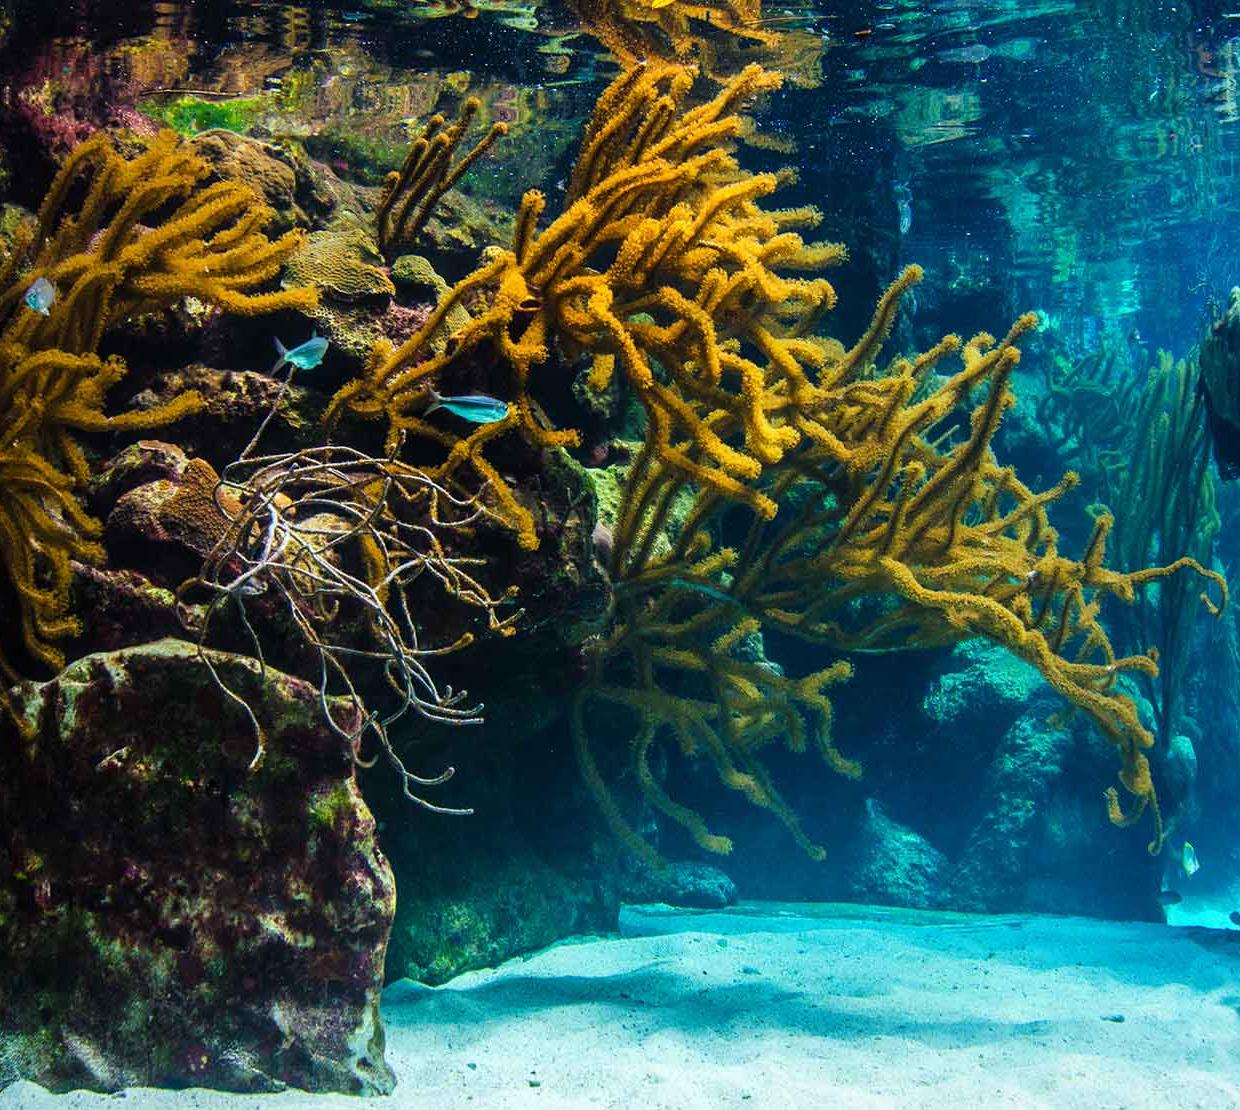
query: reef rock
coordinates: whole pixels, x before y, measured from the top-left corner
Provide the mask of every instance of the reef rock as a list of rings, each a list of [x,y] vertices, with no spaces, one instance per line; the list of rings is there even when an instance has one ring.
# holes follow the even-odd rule
[[[859,831],[857,850],[849,875],[849,895],[856,901],[927,909],[940,908],[948,902],[943,889],[943,879],[949,866],[946,857],[918,833],[892,820],[874,799],[868,799]]]
[[[1228,310],[1212,326],[1200,348],[1201,382],[1207,405],[1208,422],[1220,475],[1225,481],[1240,477],[1240,288],[1232,288]]]
[[[269,143],[223,129],[214,129],[197,134],[191,141],[193,151],[211,164],[214,174],[220,179],[242,181],[258,191],[275,212],[274,229],[281,232],[295,226],[321,228],[341,206],[357,208],[352,190],[337,180],[327,168],[314,163],[292,144]]]
[[[601,878],[585,876],[541,858],[522,838],[504,852],[491,852],[476,860],[463,860],[456,876],[440,872],[429,881],[418,883],[409,868],[401,868],[402,889],[408,874],[415,896],[401,904],[392,934],[391,971],[405,977],[436,986],[467,970],[496,966],[515,955],[533,952],[573,935],[608,932],[616,928],[619,908],[614,889]]]
[[[236,459],[274,406],[283,384],[277,377],[254,371],[219,370],[195,363],[154,375],[145,389],[134,396],[134,409],[152,409],[194,389],[205,399],[201,409],[177,423],[176,443],[191,454],[202,454],[219,469]],[[324,403],[323,394],[296,381],[286,391],[258,446],[265,455],[317,445],[321,438],[317,415]]]
[[[436,803],[472,809],[472,816],[456,818],[427,814],[409,805],[389,775],[375,771],[363,776],[363,788],[380,821],[400,892],[388,963],[389,979],[408,977],[436,984],[471,968],[489,966],[572,935],[615,930],[619,907],[622,846],[612,837],[580,775],[563,716],[569,692],[583,670],[582,644],[598,630],[610,596],[588,540],[596,517],[580,468],[565,455],[550,451],[528,487],[540,492],[540,548],[521,552],[506,534],[479,532],[472,550],[483,554],[519,585],[522,613],[516,636],[491,638],[439,661],[442,681],[485,701],[485,723],[469,730],[430,728],[415,739],[423,767],[455,766],[456,776],[435,795]],[[517,474],[531,461],[513,457]]]
[[[1058,913],[1158,921],[1159,860],[1147,853],[1151,824],[1120,830],[1108,822],[1102,790],[1115,781],[1116,755],[1084,716],[1064,713],[1062,702],[1032,667],[983,639],[972,639],[941,653],[866,658],[858,664],[858,677],[836,693],[836,723],[842,749],[862,762],[863,776],[853,783],[813,761],[787,755],[772,769],[813,841],[827,845],[827,859],[820,864],[791,851],[778,823],[748,814],[740,797],[716,804],[720,824],[739,829],[733,854],[721,865],[736,882],[742,899],[848,901],[990,913]],[[1151,749],[1152,772],[1168,811],[1190,793],[1192,752],[1178,741]],[[711,784],[700,785],[671,759],[673,793],[701,807]],[[695,851],[664,824],[661,847],[671,854]],[[1142,705],[1134,688],[1124,690]]]
[[[659,902],[678,907],[710,909],[722,908],[735,904],[738,900],[737,886],[728,875],[714,865],[693,861],[673,861],[660,868],[651,867],[643,862],[634,860],[631,865],[631,870],[624,878],[623,895],[625,901],[638,903]]]
[[[1109,917],[1157,920],[1157,867],[1146,853],[1147,829],[1119,830],[1107,823],[1101,793],[1113,780],[1115,758],[1104,741],[1083,719],[1064,714],[1058,700],[1031,667],[983,640],[961,643],[948,658],[951,669],[932,684],[922,706],[931,747],[950,754],[959,785],[951,806],[935,805],[921,817],[924,833],[952,857],[939,904],[955,909],[984,912],[1054,912]],[[964,759],[962,742],[968,738],[970,759]]]
[[[85,657],[43,685],[24,684],[14,691],[18,714],[32,730],[23,738],[8,720],[0,726],[0,1086],[25,1077],[53,1089],[196,1085],[244,1091],[275,1091],[287,1085],[360,1094],[389,1093],[395,1079],[384,1059],[379,997],[395,895],[391,871],[375,840],[375,822],[357,790],[350,747],[324,723],[313,686],[235,656],[212,653],[220,678],[252,707],[265,732],[266,757],[252,770],[256,735],[188,644],[166,639],[146,647]]]

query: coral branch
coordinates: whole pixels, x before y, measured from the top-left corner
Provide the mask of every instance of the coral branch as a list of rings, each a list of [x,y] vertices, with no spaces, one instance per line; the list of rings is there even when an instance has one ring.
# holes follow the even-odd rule
[[[502,122],[494,123],[472,149],[454,164],[452,160],[482,104],[478,98],[471,97],[465,101],[456,123],[446,127],[443,115],[433,115],[419,137],[412,142],[400,169],[389,174],[376,216],[376,231],[380,250],[389,257],[408,248],[426,225],[442,197],[453,188],[468,169],[497,139],[507,133],[507,125]]]
[[[88,477],[88,464],[76,437],[82,433],[146,430],[164,426],[197,409],[202,399],[190,392],[156,408],[117,414],[106,412],[107,393],[126,372],[121,359],[102,360],[96,352],[104,334],[126,318],[163,309],[190,295],[231,312],[250,314],[312,305],[311,292],[254,293],[302,243],[298,232],[271,241],[260,230],[271,214],[250,189],[232,182],[203,186],[209,169],[168,131],[133,159],[122,156],[104,135],[82,144],[66,159],[41,206],[35,231],[6,263],[0,297],[0,568],[18,597],[25,649],[32,658],[54,668],[64,663],[57,641],[75,633],[79,622],[69,613],[70,560],[99,561],[103,553],[94,540],[100,528],[81,507],[74,492]],[[24,293],[41,278],[56,292],[44,316],[24,305]],[[0,676],[13,681],[15,668],[0,652]]]
[[[591,387],[604,390],[618,368],[650,416],[651,446],[670,468],[771,516],[775,505],[751,485],[764,462],[774,462],[802,436],[792,422],[780,419],[783,410],[815,395],[796,352],[819,358],[820,346],[802,335],[836,297],[827,280],[781,277],[772,267],[817,270],[841,259],[843,250],[828,244],[807,244],[787,226],[813,223],[812,212],[763,212],[756,200],[776,188],[775,175],[745,176],[727,147],[743,128],[737,108],[749,98],[778,87],[780,78],[751,65],[703,105],[686,106],[694,75],[687,67],[652,65],[623,76],[603,95],[585,137],[564,212],[541,233],[535,228],[545,200],[538,192],[525,195],[512,250],[500,253],[452,289],[423,328],[398,349],[376,348],[364,378],[345,387],[334,399],[327,418],[336,419],[344,409],[388,420],[390,447],[406,433],[441,438],[420,419],[432,386],[485,346],[512,365],[514,402],[508,420],[478,429],[463,439],[447,438],[448,459],[430,474],[445,478],[467,463],[492,480],[480,452],[493,437],[516,427],[537,447],[574,444],[576,431],[547,429],[530,397],[533,373],[551,357],[547,338],[555,334],[564,350],[587,352],[594,362]],[[527,548],[538,544],[532,516],[501,483],[492,483],[497,509]],[[429,354],[450,307],[482,295],[489,301],[471,323],[455,332],[441,355]],[[752,301],[779,302],[779,312],[759,322],[749,311]],[[744,446],[734,446],[717,428],[741,426]],[[655,366],[673,376],[671,386],[660,381]]]
[[[818,273],[845,257],[842,246],[805,242],[795,230],[816,224],[814,210],[767,210],[760,204],[787,175],[745,173],[734,156],[734,142],[749,130],[739,113],[749,99],[778,87],[779,78],[752,65],[694,104],[695,69],[655,62],[623,72],[600,98],[571,178],[564,211],[540,231],[545,199],[529,192],[518,214],[513,250],[498,253],[449,292],[423,330],[398,349],[377,348],[366,373],[332,400],[331,420],[348,410],[387,422],[393,452],[408,434],[432,438],[447,451],[436,478],[469,465],[493,484],[494,510],[529,548],[538,542],[532,517],[480,454],[495,436],[517,429],[536,447],[575,442],[575,432],[545,426],[531,392],[554,350],[587,364],[586,387],[625,389],[646,411],[646,438],[627,470],[612,530],[609,570],[615,589],[614,624],[593,649],[590,676],[574,707],[576,742],[585,775],[611,825],[636,848],[640,841],[610,793],[590,751],[586,707],[599,701],[634,718],[633,768],[650,802],[712,851],[731,845],[664,792],[647,762],[653,745],[669,737],[687,755],[705,755],[725,783],[776,814],[810,854],[819,855],[770,781],[761,753],[776,738],[801,751],[811,736],[826,762],[847,776],[860,770],[834,747],[827,689],[850,671],[843,662],[798,678],[760,662],[763,631],[774,630],[840,651],[906,651],[984,635],[1034,665],[1068,702],[1088,714],[1120,755],[1120,782],[1137,803],[1125,823],[1151,809],[1157,848],[1162,830],[1144,751],[1154,741],[1116,679],[1157,670],[1150,655],[1117,658],[1097,617],[1102,595],[1129,601],[1147,581],[1185,570],[1213,577],[1192,559],[1118,573],[1103,565],[1110,518],[1102,517],[1082,559],[1062,557],[1046,509],[1076,482],[1072,474],[1049,490],[1034,493],[995,460],[990,443],[1013,399],[1009,383],[1034,316],[1022,316],[1003,338],[947,336],[922,354],[879,364],[902,298],[923,277],[920,267],[907,268],[881,298],[869,328],[850,349],[820,332],[836,291]],[[436,431],[420,418],[432,387],[473,361],[498,359],[511,367],[513,404],[506,420],[459,438]],[[473,304],[474,317],[432,353],[449,307]],[[930,374],[955,356],[960,367],[940,380]],[[747,537],[736,549],[720,545],[722,534]]]

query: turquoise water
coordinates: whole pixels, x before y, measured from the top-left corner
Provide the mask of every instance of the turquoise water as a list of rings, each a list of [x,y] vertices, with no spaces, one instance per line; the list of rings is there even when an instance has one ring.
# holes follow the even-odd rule
[[[1237,939],[1240,933],[1240,605],[1221,603],[1240,566],[1240,303],[1240,97],[1240,13],[1221,0],[893,0],[832,4],[378,0],[306,4],[0,0],[0,885],[0,1106],[94,1105],[122,1090],[137,1105],[384,1096],[397,1105],[704,1106],[1237,1106]],[[717,106],[752,61],[784,75],[728,102],[724,131],[667,155],[669,175],[706,149],[707,166],[663,197],[641,174],[639,137]],[[754,184],[772,223],[715,222],[707,198]],[[656,201],[591,191],[628,155]],[[174,158],[91,206],[147,149],[193,156],[190,176]],[[59,168],[85,148],[111,169],[70,179],[35,223]],[[635,118],[616,90],[661,72]],[[448,151],[438,178],[412,172],[437,141]],[[847,247],[807,254],[783,232]],[[661,70],[685,26],[681,70]],[[67,305],[99,327],[62,327]],[[310,341],[314,359],[275,362]]]

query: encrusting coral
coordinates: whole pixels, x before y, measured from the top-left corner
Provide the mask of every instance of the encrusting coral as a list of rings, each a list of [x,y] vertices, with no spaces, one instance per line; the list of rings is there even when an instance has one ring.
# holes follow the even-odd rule
[[[377,254],[369,236],[363,228],[344,225],[329,230],[311,232],[304,247],[286,265],[283,280],[285,287],[318,288],[326,296],[347,302],[393,296],[397,290],[383,266],[383,258]]]
[[[1034,493],[996,461],[989,446],[1007,406],[1020,337],[1036,323],[1027,315],[1003,339],[946,337],[926,353],[877,364],[903,294],[923,276],[910,266],[881,298],[871,325],[850,349],[819,333],[819,323],[837,299],[830,283],[815,273],[845,257],[839,245],[806,243],[798,233],[819,220],[814,209],[766,210],[759,205],[785,175],[745,173],[732,149],[749,128],[739,112],[748,99],[779,86],[779,77],[751,65],[702,103],[692,104],[695,68],[654,63],[624,71],[597,101],[560,216],[540,230],[545,201],[537,191],[525,194],[511,250],[496,252],[443,298],[423,329],[399,348],[377,347],[365,375],[336,394],[328,418],[350,411],[387,421],[392,451],[408,436],[428,437],[447,451],[432,476],[446,481],[468,464],[495,492],[494,510],[529,548],[538,542],[531,515],[481,454],[489,442],[515,428],[537,447],[576,443],[574,430],[549,428],[530,392],[553,348],[589,359],[588,387],[604,391],[618,375],[647,414],[646,440],[627,473],[609,556],[616,601],[613,625],[592,652],[591,676],[574,705],[574,729],[585,775],[619,835],[642,851],[589,750],[587,707],[594,699],[629,708],[637,721],[633,766],[648,798],[711,851],[727,851],[731,843],[666,794],[648,766],[649,751],[669,731],[686,754],[706,754],[727,784],[779,815],[807,850],[818,855],[764,770],[760,749],[779,738],[796,751],[813,742],[836,770],[854,776],[860,769],[833,746],[828,688],[851,672],[845,662],[793,679],[752,655],[755,635],[767,629],[844,651],[916,649],[984,635],[1036,666],[1060,695],[1090,716],[1121,755],[1120,781],[1137,803],[1127,815],[1111,792],[1111,817],[1124,825],[1152,807],[1158,844],[1162,831],[1145,751],[1154,741],[1116,681],[1123,672],[1153,673],[1152,656],[1116,657],[1097,619],[1101,594],[1130,601],[1141,584],[1185,568],[1212,577],[1192,558],[1124,574],[1102,563],[1111,519],[1102,515],[1081,561],[1061,556],[1045,510],[1076,482],[1071,473],[1050,490]],[[506,418],[457,438],[422,420],[430,388],[472,360],[497,356],[512,368],[512,403]],[[447,314],[463,303],[476,313],[433,354]],[[936,384],[930,373],[950,354],[961,357],[961,369]],[[746,537],[735,549],[719,542],[725,532]],[[965,434],[956,425],[971,407]]]
[[[314,305],[314,291],[253,292],[273,277],[304,240],[297,231],[272,240],[261,231],[272,213],[249,188],[234,182],[204,183],[209,167],[168,131],[130,159],[102,135],[81,144],[68,156],[51,185],[32,229],[18,242],[0,272],[0,566],[18,600],[25,649],[36,660],[55,668],[65,661],[55,642],[74,633],[79,625],[68,609],[73,560],[100,560],[99,526],[81,506],[77,493],[90,471],[77,437],[83,433],[139,431],[164,426],[197,409],[202,397],[191,391],[153,409],[108,414],[107,393],[127,372],[122,359],[97,354],[105,333],[124,319],[166,308],[189,296],[228,312],[249,315]],[[25,295],[41,278],[56,294],[44,314],[26,305]],[[0,654],[0,677],[15,680],[14,666]]]

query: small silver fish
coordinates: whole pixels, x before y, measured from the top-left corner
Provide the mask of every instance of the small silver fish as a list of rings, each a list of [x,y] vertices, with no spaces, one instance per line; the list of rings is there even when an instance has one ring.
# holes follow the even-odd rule
[[[439,409],[444,409],[470,422],[480,424],[492,423],[505,419],[509,412],[509,403],[484,394],[477,394],[454,396],[442,396],[432,389],[430,391],[432,402],[424,412],[424,416]]]
[[[1190,842],[1185,841],[1183,845],[1181,856],[1181,865],[1184,872],[1187,877],[1191,877],[1199,870],[1200,866],[1194,847]]]
[[[1182,896],[1177,891],[1167,889],[1160,891],[1157,899],[1161,905],[1168,906],[1176,905],[1182,902]]]
[[[28,308],[44,316],[49,316],[51,307],[54,303],[56,298],[56,288],[44,277],[40,277],[29,287],[24,296],[24,301]]]
[[[284,364],[290,364],[298,369],[307,370],[316,368],[321,362],[329,345],[329,341],[325,338],[317,336],[317,332],[313,332],[311,338],[291,350],[287,349],[278,337],[273,341],[280,356],[272,372],[277,372]]]

